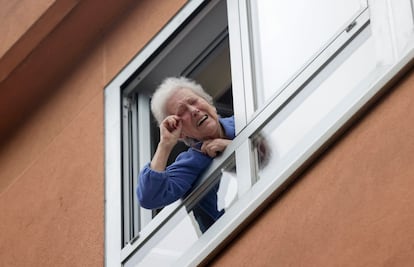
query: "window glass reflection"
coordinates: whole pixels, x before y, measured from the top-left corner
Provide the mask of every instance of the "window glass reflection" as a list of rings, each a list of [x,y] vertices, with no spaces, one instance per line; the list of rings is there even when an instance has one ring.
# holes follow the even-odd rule
[[[361,8],[361,0],[297,0],[293,1],[273,0],[251,1],[253,38],[254,42],[255,68],[256,80],[258,89],[256,97],[256,106],[260,107],[272,96],[276,94],[296,73],[342,29],[343,31]]]
[[[198,226],[192,214],[187,213],[186,209],[183,207],[174,215],[180,219],[175,220],[175,225],[167,235],[161,240],[146,254],[144,258],[140,259],[135,258],[128,262],[125,266],[132,266],[141,267],[152,266],[154,267],[169,266],[175,261],[198,240],[200,233]],[[134,264],[135,261],[139,262]]]
[[[229,166],[221,170],[220,177],[216,177],[214,184],[203,194],[198,196],[190,195],[188,198],[199,199],[179,209],[169,221],[163,227],[169,228],[168,234],[164,237],[146,254],[144,258],[140,259],[136,257],[130,260],[125,266],[152,266],[157,267],[169,266],[178,259],[198,240],[201,235],[211,227],[220,216],[214,220],[208,217],[203,217],[205,206],[197,205],[205,198],[217,200],[216,202],[207,203],[207,205],[217,206],[222,215],[236,200],[237,196],[237,175],[234,160]],[[216,197],[211,198],[210,194],[216,195]]]
[[[326,67],[324,71],[329,73],[325,79],[317,77],[312,81],[279,113],[256,135],[252,139],[252,143],[255,150],[258,168],[258,175],[260,179],[277,177],[290,162],[301,153],[306,150],[307,146],[319,138],[331,125],[337,121],[347,103],[348,99],[364,93],[360,84],[373,72],[376,66],[376,62],[375,47],[372,38],[369,38],[350,55],[351,56],[339,65],[340,57]],[[267,156],[263,156],[263,151],[268,151]],[[324,72],[319,75],[324,76]]]
[[[234,159],[229,166],[220,171],[220,177],[216,177],[216,180],[212,186],[201,196],[189,196],[189,198],[198,200],[193,200],[188,204],[187,209],[193,213],[195,220],[198,224],[200,232],[203,233],[209,229],[225,212],[237,198],[237,187],[238,189],[236,174]],[[211,210],[217,210],[217,213],[212,213]],[[210,215],[216,214],[218,215],[214,218]],[[204,181],[204,183],[208,183],[208,181]],[[208,178],[213,180],[213,177]]]
[[[226,169],[228,170],[222,170],[222,174],[219,185],[217,193],[217,206],[219,210],[225,210],[229,208],[237,199],[238,184],[237,177],[236,169],[237,168],[234,167],[230,168]]]

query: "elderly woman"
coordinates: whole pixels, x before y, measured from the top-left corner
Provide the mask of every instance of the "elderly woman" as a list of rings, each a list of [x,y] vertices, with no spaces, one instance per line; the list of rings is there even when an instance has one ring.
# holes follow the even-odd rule
[[[200,85],[189,79],[183,77],[179,78],[167,78],[157,89],[152,97],[151,110],[160,127],[160,140],[152,160],[140,171],[137,193],[141,206],[150,209],[155,209],[163,207],[179,199],[184,197],[190,193],[200,176],[209,166],[218,153],[223,151],[235,136],[234,123],[234,118],[220,118],[212,102],[212,97],[206,93]],[[217,196],[218,184],[192,209],[202,232],[206,231],[224,212],[217,209]],[[182,141],[189,146],[188,150],[179,154],[174,163],[167,167],[167,161],[171,152],[178,141]]]

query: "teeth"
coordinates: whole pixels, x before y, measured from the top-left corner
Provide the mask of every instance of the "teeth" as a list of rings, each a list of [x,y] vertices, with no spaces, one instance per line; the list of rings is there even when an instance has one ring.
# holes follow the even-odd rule
[[[200,126],[208,117],[208,115],[204,115],[203,118],[198,121],[197,126]]]

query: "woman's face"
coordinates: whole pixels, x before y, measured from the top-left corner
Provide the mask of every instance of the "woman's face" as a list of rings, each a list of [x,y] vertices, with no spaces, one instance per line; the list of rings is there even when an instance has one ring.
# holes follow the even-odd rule
[[[182,123],[182,137],[190,137],[201,141],[220,137],[220,126],[217,113],[215,107],[211,105],[205,100],[187,88],[183,88],[176,91],[166,102],[166,110],[169,115],[174,115],[178,116]]]

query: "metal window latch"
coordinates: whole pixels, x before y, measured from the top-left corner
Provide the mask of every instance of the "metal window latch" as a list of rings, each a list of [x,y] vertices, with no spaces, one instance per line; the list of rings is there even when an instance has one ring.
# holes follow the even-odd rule
[[[357,23],[358,22],[354,21],[346,27],[345,31],[349,33],[356,25]]]

